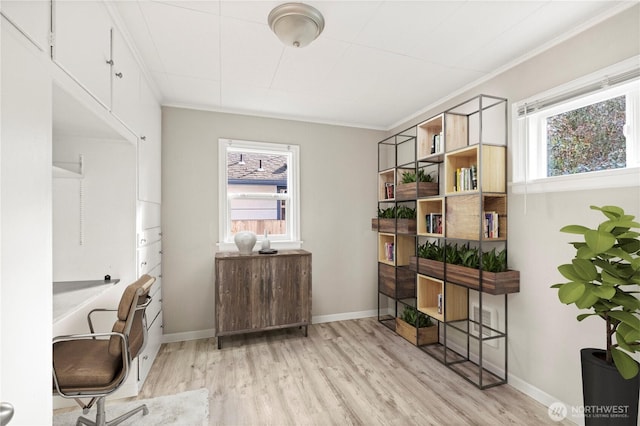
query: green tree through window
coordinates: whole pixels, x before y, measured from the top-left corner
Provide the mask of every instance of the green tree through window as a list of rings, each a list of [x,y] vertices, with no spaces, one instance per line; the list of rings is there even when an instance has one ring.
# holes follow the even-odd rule
[[[547,176],[556,176],[611,169],[626,168],[626,141],[623,132],[623,127],[626,121],[625,112],[625,95],[614,98],[556,115],[547,118]]]

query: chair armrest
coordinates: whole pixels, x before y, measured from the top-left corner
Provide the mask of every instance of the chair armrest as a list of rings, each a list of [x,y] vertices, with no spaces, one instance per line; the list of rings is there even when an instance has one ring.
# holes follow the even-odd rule
[[[89,324],[90,333],[95,333],[95,332],[91,318],[91,315],[95,312],[115,312],[118,310],[116,309],[97,308],[90,311],[87,316],[88,326]]]

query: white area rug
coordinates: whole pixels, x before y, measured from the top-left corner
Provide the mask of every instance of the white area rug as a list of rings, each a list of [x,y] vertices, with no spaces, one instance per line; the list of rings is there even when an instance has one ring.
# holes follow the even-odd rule
[[[189,391],[173,395],[165,396],[144,400],[121,402],[115,401],[111,403],[107,400],[106,406],[107,420],[111,420],[128,411],[144,403],[148,405],[149,415],[143,416],[141,411],[120,425],[151,426],[165,425],[188,426],[208,426],[209,409],[207,388],[198,390]],[[78,418],[83,412],[79,409],[54,415],[53,426],[70,426],[75,425]],[[95,406],[85,417],[95,420]]]

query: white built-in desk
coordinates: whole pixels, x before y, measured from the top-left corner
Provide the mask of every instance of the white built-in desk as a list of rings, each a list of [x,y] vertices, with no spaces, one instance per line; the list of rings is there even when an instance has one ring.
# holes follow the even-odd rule
[[[53,282],[53,323],[67,317],[90,303],[120,281],[119,279],[114,279],[110,280],[67,281]]]

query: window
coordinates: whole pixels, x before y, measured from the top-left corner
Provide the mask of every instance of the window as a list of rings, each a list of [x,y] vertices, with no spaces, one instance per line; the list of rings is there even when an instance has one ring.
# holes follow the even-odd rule
[[[298,170],[299,154],[299,146],[291,145],[224,139],[219,139],[219,175],[220,245],[221,249],[230,249],[234,247],[233,238],[236,233],[243,230],[253,231],[258,237],[258,245],[266,231],[274,248],[299,248],[299,174]]]
[[[640,185],[640,88],[638,58],[628,61],[575,82],[513,105],[512,115],[514,132],[513,143],[513,177],[512,188],[514,192],[540,192],[602,188]]]

